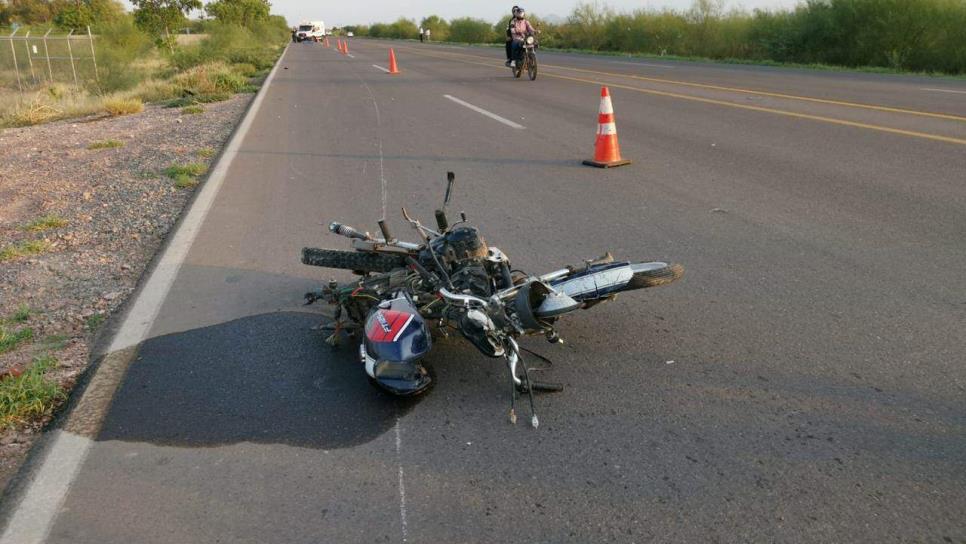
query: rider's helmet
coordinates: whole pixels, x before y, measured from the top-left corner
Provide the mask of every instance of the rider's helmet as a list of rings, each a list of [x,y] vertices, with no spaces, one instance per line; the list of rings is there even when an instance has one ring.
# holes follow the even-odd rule
[[[517,7],[515,12],[514,14],[517,19],[524,19],[526,15],[525,10],[525,9],[521,7]]]
[[[511,12],[514,17],[515,17],[517,13],[520,9],[520,7],[515,5],[512,9]]]

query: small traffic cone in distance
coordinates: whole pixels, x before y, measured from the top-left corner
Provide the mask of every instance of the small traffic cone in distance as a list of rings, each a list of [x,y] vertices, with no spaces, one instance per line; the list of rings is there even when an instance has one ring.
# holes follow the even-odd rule
[[[609,168],[631,164],[631,161],[621,158],[615,121],[612,103],[608,88],[604,85],[601,90],[597,135],[595,145],[594,160],[585,160],[582,164],[602,168]]]
[[[326,35],[323,39],[323,46],[327,48],[329,47],[329,43],[328,38]]]
[[[389,74],[398,74],[401,72],[398,70],[396,58],[393,48],[390,48],[389,53]]]
[[[348,45],[348,40],[344,41],[343,49],[343,53],[347,55],[349,54]]]

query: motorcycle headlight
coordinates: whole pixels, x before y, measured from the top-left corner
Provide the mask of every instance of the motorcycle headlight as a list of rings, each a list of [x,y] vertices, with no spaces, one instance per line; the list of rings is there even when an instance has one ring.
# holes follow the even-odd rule
[[[533,44],[535,40],[533,36],[528,36],[526,39],[526,43],[530,45],[532,45]]]

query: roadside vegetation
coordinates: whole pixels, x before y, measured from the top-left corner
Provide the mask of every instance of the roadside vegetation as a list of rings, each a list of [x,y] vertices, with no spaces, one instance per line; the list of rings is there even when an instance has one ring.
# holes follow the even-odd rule
[[[258,80],[268,72],[290,36],[285,18],[269,14],[270,4],[265,0],[217,0],[203,5],[200,0],[133,0],[134,10],[128,14],[117,0],[82,0],[75,2],[40,0],[0,0],[0,31],[9,34],[8,26],[15,22],[36,35],[52,28],[57,32],[84,31],[89,24],[95,37],[97,60],[97,78],[92,72],[83,74],[79,86],[57,83],[34,86],[21,95],[17,91],[9,50],[0,55],[0,128],[31,125],[62,119],[96,114],[118,116],[141,112],[146,104],[162,103],[179,107],[224,100],[237,93],[254,91]],[[203,7],[211,19],[190,21],[185,15]],[[192,39],[178,39],[179,31],[190,30]]]
[[[196,186],[200,180],[199,178],[207,172],[207,166],[201,163],[194,162],[181,165],[173,165],[165,169],[163,173],[174,181],[177,188],[187,188]]]
[[[67,398],[63,388],[53,379],[48,376],[48,372],[56,368],[58,363],[57,359],[48,353],[34,358],[25,370],[9,373],[0,379],[0,430],[25,423],[29,421],[51,415],[60,402]]]
[[[696,0],[687,11],[639,9],[629,12],[618,11],[599,3],[580,3],[568,17],[550,22],[532,14],[527,16],[541,32],[540,40],[543,47],[580,51],[709,59],[721,61],[789,64],[872,69],[876,71],[911,72],[956,75],[966,75],[966,3],[962,0],[802,0],[795,9],[746,11],[738,8],[730,9],[724,0]],[[344,27],[356,35],[383,38],[417,39],[419,26],[430,29],[432,40],[476,44],[503,44],[508,17],[495,23],[473,18],[459,18],[446,21],[434,15],[422,19],[418,25],[415,20],[401,19],[393,23]]]

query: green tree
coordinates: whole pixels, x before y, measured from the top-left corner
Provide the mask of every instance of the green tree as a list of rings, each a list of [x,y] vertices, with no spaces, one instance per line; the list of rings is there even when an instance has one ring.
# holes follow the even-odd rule
[[[453,19],[450,24],[450,41],[465,43],[488,43],[493,41],[498,38],[502,41],[502,36],[498,36],[494,31],[490,24],[484,20],[466,17]]]
[[[449,31],[449,23],[445,20],[436,15],[432,15],[422,19],[420,24],[421,28],[431,30],[431,39],[438,41],[444,41],[448,39]]]
[[[176,30],[186,22],[186,14],[192,10],[202,8],[201,0],[130,0],[135,7],[134,16],[135,23],[138,27],[152,35],[157,36],[163,35],[166,29],[170,31]]]
[[[51,22],[55,13],[51,2],[47,0],[11,0],[4,2],[4,10],[7,23],[14,22],[22,24],[28,24],[47,23]]]
[[[77,0],[70,2],[61,0],[51,5],[54,12],[53,21],[57,26],[63,29],[82,29],[88,26],[93,26],[114,21],[120,17],[124,16],[124,6],[114,0]]]
[[[217,0],[206,5],[205,10],[210,16],[223,23],[236,24],[250,28],[254,26],[256,22],[268,20],[271,4],[265,0]]]

